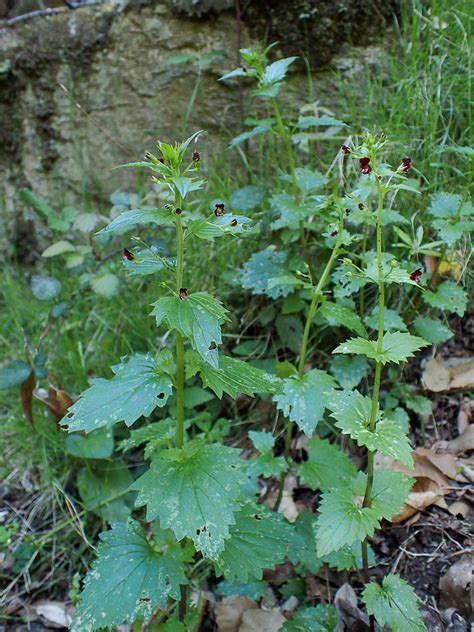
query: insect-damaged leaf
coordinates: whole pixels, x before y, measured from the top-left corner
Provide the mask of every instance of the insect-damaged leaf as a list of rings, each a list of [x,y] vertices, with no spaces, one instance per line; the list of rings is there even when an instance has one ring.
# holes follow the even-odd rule
[[[133,484],[132,488],[139,491],[137,506],[147,505],[147,520],[159,518],[162,528],[172,528],[177,539],[181,540],[185,537],[192,539],[196,547],[205,556],[214,560],[224,547],[225,539],[229,537],[229,527],[236,522],[234,516],[239,507],[238,499],[243,485],[247,482],[238,450],[218,444],[206,445],[198,440],[187,442],[184,448],[163,450],[155,457],[148,471]]]
[[[215,368],[218,369],[218,352],[217,345],[222,343],[221,330],[221,324],[228,319],[227,311],[217,299],[204,292],[190,293],[184,301],[176,296],[169,296],[160,298],[153,304],[154,308],[152,313],[156,318],[158,327],[163,322],[167,324],[169,328],[177,330],[183,336],[189,339],[193,347],[205,361]]]
[[[311,436],[320,420],[337,385],[334,379],[324,371],[313,369],[304,375],[292,377],[283,380],[283,388],[282,392],[274,396],[278,409],[292,421],[296,422],[300,428],[307,436]]]
[[[183,568],[186,561],[186,551],[177,544],[169,533],[158,532],[154,542],[148,540],[143,529],[137,522],[131,520],[127,522],[115,524],[111,530],[100,535],[102,541],[98,548],[98,556],[91,569],[86,577],[78,608],[71,628],[73,632],[91,632],[98,629],[111,628],[124,623],[133,624],[138,618],[149,620],[157,608],[166,609],[169,596],[178,601],[180,597],[180,586],[188,582]]]
[[[293,527],[283,519],[280,514],[273,513],[261,506],[250,504],[242,507],[235,517],[236,523],[230,529],[230,537],[225,543],[225,547],[216,563],[217,570],[228,580],[232,582],[237,581],[245,582],[256,579],[262,579],[263,569],[273,569],[277,565],[283,562],[287,554],[292,540],[297,538]]]
[[[160,366],[150,355],[136,354],[127,361],[112,368],[116,375],[111,380],[100,378],[94,380],[90,388],[85,391],[74,405],[69,408],[69,412],[63,419],[61,424],[68,427],[69,432],[81,430],[88,432],[104,426],[109,427],[120,421],[124,421],[129,427],[141,416],[149,416],[156,407],[163,407],[168,399],[172,392],[172,384],[170,376],[160,372]]]
[[[253,294],[259,295],[264,294],[273,299],[277,299],[281,296],[285,297],[292,292],[294,288],[291,284],[281,284],[276,280],[289,274],[285,262],[287,258],[287,253],[276,251],[270,248],[268,248],[258,253],[254,253],[246,263],[244,264],[241,277],[241,283],[243,288],[252,290]]]

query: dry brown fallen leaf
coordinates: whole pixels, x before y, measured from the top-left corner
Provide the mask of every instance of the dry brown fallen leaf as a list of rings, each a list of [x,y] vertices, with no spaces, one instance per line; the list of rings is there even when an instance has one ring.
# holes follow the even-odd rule
[[[441,578],[439,583],[440,595],[440,606],[443,608],[456,608],[459,612],[465,616],[470,616],[471,610],[470,589],[472,578],[472,562],[470,554],[461,558],[458,562],[449,568],[445,575]]]
[[[215,613],[218,632],[239,632],[239,628],[242,621],[243,614],[248,610],[258,609],[258,604],[249,598],[245,597],[238,597],[230,596],[222,599],[222,601],[215,606]]]
[[[278,512],[284,515],[289,522],[295,522],[299,514],[299,512],[293,498],[293,491],[297,485],[297,477],[290,473],[285,480],[284,489]],[[267,497],[264,501],[264,504],[271,509],[274,508],[278,495],[278,488],[275,488]]]
[[[469,514],[471,507],[466,501],[458,500],[449,505],[448,510],[452,515],[456,517],[460,516],[466,518]]]
[[[43,389],[38,389],[34,391],[34,396],[49,409],[55,420],[58,422],[64,417],[67,412],[67,409],[74,403],[71,397],[66,392],[61,389],[60,385],[54,384],[51,375],[47,392]]]
[[[382,467],[404,473],[415,478],[416,482],[409,494],[403,510],[391,521],[397,523],[404,521],[433,504],[448,508],[443,498],[448,491],[449,479],[454,479],[457,473],[457,463],[453,455],[445,453],[439,453],[423,448],[418,448],[413,452],[414,470],[410,470],[398,462],[377,454],[375,461],[376,467]]]
[[[448,451],[456,453],[462,452],[466,452],[474,449],[474,424],[470,424],[466,430],[458,437],[452,441],[448,442]]]
[[[239,628],[239,632],[277,632],[283,625],[286,621],[286,619],[279,608],[274,608],[270,610],[255,609],[245,611],[242,618],[242,622]]]
[[[468,390],[474,387],[474,357],[468,357],[460,358],[456,357],[444,358],[437,356],[428,361],[422,373],[422,381],[426,389],[435,392],[439,392],[455,390]]]
[[[72,621],[72,617],[71,608],[66,606],[65,604],[57,601],[43,601],[32,605],[32,608],[37,615],[50,627],[59,628],[69,628]]]

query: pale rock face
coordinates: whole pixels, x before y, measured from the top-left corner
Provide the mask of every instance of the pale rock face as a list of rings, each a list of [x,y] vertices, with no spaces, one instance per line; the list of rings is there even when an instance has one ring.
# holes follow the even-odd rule
[[[28,222],[33,221],[36,229],[40,225],[34,213],[19,200],[16,190],[26,186],[58,210],[68,205],[81,207],[85,190],[90,203],[106,200],[115,189],[134,190],[137,174],[128,170],[109,171],[119,164],[140,159],[147,148],[153,151],[156,138],[173,141],[202,128],[209,133],[198,149],[214,156],[223,150],[228,140],[227,129],[237,134],[241,131],[237,84],[221,84],[216,81],[222,73],[234,67],[238,47],[252,44],[252,34],[243,22],[239,39],[233,10],[218,12],[230,3],[207,0],[170,0],[173,8],[162,2],[131,4],[108,2],[75,9],[61,8],[53,15],[36,17],[0,27],[0,63],[10,59],[10,71],[0,77],[0,242],[7,243],[6,236],[20,241],[26,232],[41,240],[41,229],[32,231]],[[196,63],[168,64],[170,58],[184,53],[200,56],[214,50],[224,51],[225,55],[201,71],[199,90],[187,128],[183,130],[185,114],[197,79]],[[339,99],[333,78],[327,68],[318,71],[314,78],[315,95],[323,105],[331,107]],[[292,73],[283,99],[299,106],[309,100],[307,79],[296,71]],[[349,81],[360,80],[360,70],[349,64]],[[188,18],[185,11],[194,15],[207,13],[204,19]],[[224,152],[225,160],[237,160],[234,152]],[[356,55],[359,60],[363,59],[364,49],[359,48]],[[339,46],[339,61],[345,49]]]

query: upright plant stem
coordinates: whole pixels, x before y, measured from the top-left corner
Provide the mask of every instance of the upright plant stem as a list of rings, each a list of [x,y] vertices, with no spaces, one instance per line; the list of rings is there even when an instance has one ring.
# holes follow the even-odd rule
[[[285,126],[281,114],[277,100],[273,98],[272,100],[272,104],[280,136],[281,136],[285,143],[290,171],[292,186],[292,192],[295,203],[299,205],[300,197],[295,172],[296,166],[294,154],[292,145],[291,136]],[[314,276],[312,266],[309,255],[304,227],[304,223],[301,219],[299,222],[299,236],[304,258],[308,268],[312,281],[314,280]]]
[[[385,288],[384,281],[382,251],[382,216],[384,197],[384,190],[377,180],[378,201],[377,222],[376,234],[377,238],[377,248],[378,298],[378,326],[377,353],[381,355],[383,342],[384,326]],[[375,432],[377,421],[377,414],[380,388],[382,364],[377,362],[375,368],[374,385],[373,389],[369,428],[371,432]],[[367,472],[367,482],[362,507],[369,507],[372,499],[372,492],[374,476],[374,451],[368,451]],[[367,540],[363,540],[362,547],[363,575],[365,583],[370,581],[368,565],[368,549]],[[371,619],[371,629],[373,629],[373,622]]]
[[[298,374],[301,378],[304,373],[304,368],[306,363],[307,349],[312,322],[320,303],[321,295],[324,286],[338,255],[342,237],[342,220],[339,221],[338,237],[330,257],[317,285],[314,289],[312,298],[305,324],[300,351],[298,366]],[[291,440],[294,422],[288,421],[286,428],[285,438],[284,455],[287,460],[290,455]],[[278,494],[274,509],[278,510],[282,499],[286,474],[284,471],[280,476]]]
[[[182,336],[179,332],[176,332],[176,361],[177,365],[176,382],[177,406],[176,441],[176,447],[181,448],[184,442],[184,374],[185,370],[184,361],[184,344]],[[176,290],[179,296],[180,290],[183,286],[184,243],[182,221],[180,216],[177,216],[176,224],[177,246],[176,286]],[[182,203],[181,196],[176,195],[176,207],[180,208]]]

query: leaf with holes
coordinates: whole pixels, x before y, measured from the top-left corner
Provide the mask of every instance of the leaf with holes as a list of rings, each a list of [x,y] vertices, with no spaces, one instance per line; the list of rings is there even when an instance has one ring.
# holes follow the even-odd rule
[[[288,553],[291,541],[295,539],[295,532],[291,525],[285,521],[280,514],[273,513],[261,506],[250,504],[242,507],[235,517],[236,523],[230,529],[230,537],[225,543],[225,547],[216,563],[218,573],[224,575],[226,579],[232,582],[237,581],[245,582],[256,579],[262,579],[263,569],[274,569],[276,565],[281,564]]]
[[[292,421],[296,422],[302,431],[308,436],[312,435],[318,423],[322,418],[325,409],[337,386],[335,380],[324,371],[313,369],[304,375],[292,377],[283,380],[282,392],[274,396],[278,409]]]
[[[376,426],[374,430],[370,430],[370,424],[372,408],[372,399],[356,391],[340,391],[335,393],[329,405],[332,415],[336,420],[336,426],[345,434],[356,440],[359,446],[364,446],[372,452],[377,451],[396,460],[398,460],[409,468],[413,468],[412,450],[406,435],[397,423],[388,418],[383,418],[378,404],[375,413]]]
[[[308,442],[308,460],[300,464],[299,473],[302,482],[314,490],[318,490],[327,491],[335,487],[343,486],[355,478],[357,471],[356,467],[342,451],[337,446],[332,444],[327,440],[315,437]]]
[[[269,432],[264,432],[250,431],[248,434],[254,446],[261,454],[255,458],[248,461],[250,473],[255,476],[261,475],[266,477],[277,476],[289,468],[283,456],[273,457],[273,450],[275,439],[273,435]]]
[[[398,575],[391,574],[384,577],[381,585],[374,582],[365,585],[362,595],[362,599],[366,606],[368,613],[374,616],[380,626],[388,626],[392,632],[426,632],[416,595],[412,587]]]
[[[100,535],[102,541],[99,545],[97,558],[86,577],[72,626],[72,632],[81,632],[115,627],[125,623],[133,624],[140,619],[148,621],[158,608],[166,610],[169,598],[180,600],[180,585],[188,584],[183,565],[189,556],[172,538],[171,534],[159,533],[154,542],[148,539],[143,528],[131,519],[128,523],[116,523],[111,530]]]
[[[76,482],[80,497],[86,510],[94,513],[104,520],[112,524],[116,522],[125,521],[131,514],[133,507],[135,494],[129,492],[129,487],[133,482],[133,478],[124,463],[119,461],[113,461],[85,467],[79,471]]]
[[[217,345],[222,343],[221,330],[221,324],[228,319],[227,311],[217,299],[204,292],[198,292],[189,295],[185,301],[176,296],[163,297],[154,303],[152,313],[155,317],[158,326],[164,322],[170,329],[174,329],[190,341],[194,349],[199,353],[201,357],[213,367],[218,369],[218,354]]]
[[[241,284],[244,289],[252,290],[252,293],[258,295],[266,295],[273,299],[277,299],[281,296],[285,297],[293,291],[292,285],[286,284],[273,284],[270,288],[270,282],[277,277],[284,277],[288,271],[285,265],[287,257],[287,253],[268,249],[253,254],[247,262],[243,266],[241,278]]]
[[[229,535],[230,526],[236,523],[234,515],[239,508],[239,499],[242,487],[247,481],[239,451],[218,444],[206,445],[199,440],[189,441],[182,449],[161,450],[154,458],[149,470],[134,483],[132,488],[139,491],[137,506],[147,505],[147,520],[159,519],[163,528],[171,528],[179,541],[186,537],[192,539],[196,547],[206,557],[215,559],[222,550]]]
[[[77,402],[70,407],[68,413],[60,423],[67,427],[69,432],[78,431],[90,432],[103,426],[110,427],[123,420],[129,427],[142,416],[149,416],[155,408],[164,406],[172,392],[172,383],[170,377],[166,374],[159,372],[159,364],[148,354],[137,354],[123,363],[112,368],[116,375],[111,379],[96,378],[92,383],[91,387],[85,391]]]
[[[319,313],[326,319],[331,326],[337,325],[341,325],[355,332],[361,336],[367,336],[367,332],[359,316],[352,310],[339,304],[328,301],[322,303],[319,309]]]
[[[203,363],[200,357],[193,352],[187,352],[186,357],[186,370],[189,378],[199,372],[204,386],[213,390],[220,400],[225,391],[232,399],[236,399],[239,393],[253,396],[257,393],[276,393],[281,387],[281,379],[247,363],[229,356],[219,355],[219,368],[214,368],[207,363]]]

